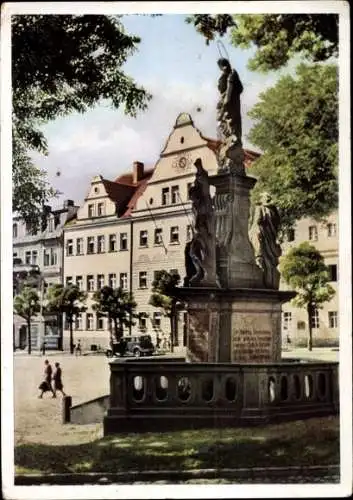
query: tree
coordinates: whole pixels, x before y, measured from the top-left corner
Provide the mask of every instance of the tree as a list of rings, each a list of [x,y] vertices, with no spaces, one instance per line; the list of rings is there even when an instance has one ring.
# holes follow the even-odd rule
[[[297,292],[297,295],[292,301],[297,307],[306,308],[308,320],[308,328],[309,332],[308,341],[308,348],[311,352],[313,343],[312,334],[312,318],[315,310],[321,308],[323,303],[329,301],[336,292],[329,283],[329,278],[328,269],[321,254],[315,247],[310,245],[307,241],[296,247],[291,248],[285,256],[280,259],[280,271],[286,283]]]
[[[85,112],[103,99],[117,108],[123,105],[126,113],[134,117],[138,110],[144,110],[151,96],[130,77],[123,72],[122,68],[128,57],[136,51],[140,39],[125,32],[119,16],[90,15],[16,15],[12,17],[12,68],[13,102],[13,152],[14,190],[13,203],[14,207],[26,221],[35,226],[39,224],[40,209],[43,202],[48,200],[54,194],[46,183],[42,172],[34,166],[28,155],[28,150],[34,150],[47,155],[47,143],[40,126],[48,121],[73,112]]]
[[[136,302],[134,300],[133,295],[119,287],[114,289],[109,286],[105,286],[93,294],[93,299],[95,303],[93,306],[93,310],[100,314],[108,317],[108,321],[113,324],[114,330],[114,336],[117,342],[122,338],[124,326],[129,328],[134,324],[133,319],[137,317],[135,310],[137,306]]]
[[[253,164],[252,171],[259,179],[254,191],[254,200],[263,191],[269,191],[280,212],[283,228],[290,226],[297,220],[304,216],[319,219],[324,218],[338,206],[338,100],[337,67],[333,65],[319,65],[313,66],[299,65],[295,77],[288,75],[281,78],[274,87],[267,90],[260,95],[259,101],[248,114],[255,121],[248,137],[252,144],[263,150],[263,154]]]
[[[32,320],[40,311],[40,304],[39,297],[37,291],[33,288],[29,286],[24,286],[20,294],[14,297],[14,308],[16,313],[24,319],[25,319],[27,323],[28,339],[28,354],[31,354],[31,324]]]
[[[174,272],[170,273],[164,269],[158,272],[156,277],[152,284],[152,293],[150,297],[149,304],[155,307],[163,310],[165,315],[170,319],[170,331],[171,349],[172,353],[175,345],[177,345],[178,340],[177,323],[177,317],[178,309],[181,305],[178,301],[176,293],[176,288],[180,282],[180,277],[178,273]]]
[[[244,14],[231,16],[227,15],[194,15],[187,18],[187,22],[194,24],[196,30],[204,36],[207,44],[218,35],[223,36],[231,27],[231,41],[234,46],[242,48],[249,48],[254,45],[257,49],[253,58],[249,59],[248,66],[251,70],[255,70],[265,72],[278,69],[286,65],[292,56],[299,55],[312,62],[321,62],[338,56],[338,14],[265,14],[253,15]]]
[[[74,285],[63,286],[62,284],[54,284],[50,293],[48,292],[46,310],[49,313],[64,314],[69,325],[70,337],[70,352],[72,355],[74,351],[73,330],[73,323],[79,314],[86,310],[84,304],[87,298],[87,294]]]

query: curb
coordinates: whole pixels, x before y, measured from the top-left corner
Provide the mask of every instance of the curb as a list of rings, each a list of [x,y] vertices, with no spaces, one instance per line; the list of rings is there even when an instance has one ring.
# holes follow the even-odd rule
[[[308,483],[313,482],[336,483],[340,482],[340,465],[328,465],[326,466],[301,466],[260,468],[262,467],[230,469],[215,469],[169,470],[129,471],[110,473],[99,472],[81,473],[73,473],[25,474],[15,475],[15,485],[23,486],[45,484],[49,485],[102,484],[151,483],[159,481],[174,483],[195,480],[222,480],[222,479],[245,483],[285,483],[292,482],[296,484],[303,482]]]

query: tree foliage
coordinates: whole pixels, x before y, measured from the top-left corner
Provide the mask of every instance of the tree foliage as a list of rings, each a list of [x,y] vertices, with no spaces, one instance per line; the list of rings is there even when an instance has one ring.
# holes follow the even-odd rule
[[[299,55],[311,62],[318,62],[327,60],[338,55],[338,14],[245,14],[232,16],[226,15],[194,15],[187,18],[187,22],[193,23],[197,31],[205,37],[207,44],[217,36],[224,36],[230,27],[231,42],[235,47],[248,48],[255,46],[256,50],[255,55],[249,60],[248,67],[253,70],[266,72],[272,70],[276,70],[286,65],[292,56]]]
[[[48,289],[47,297],[46,312],[56,314],[64,314],[69,325],[70,335],[70,352],[72,355],[74,351],[73,330],[73,324],[78,315],[86,310],[85,303],[87,298],[87,294],[74,285],[63,286],[62,284],[54,284]]]
[[[288,75],[282,77],[275,86],[260,94],[259,101],[248,114],[255,121],[248,137],[252,143],[263,151],[263,155],[252,165],[252,171],[259,179],[254,191],[255,200],[262,191],[269,192],[280,212],[283,227],[292,225],[294,221],[304,216],[320,219],[325,217],[338,206],[338,98],[337,67],[333,65],[319,65],[313,66],[299,65],[295,77]]]
[[[323,303],[329,301],[334,296],[335,291],[329,283],[329,276],[328,269],[324,262],[324,259],[318,250],[307,242],[304,242],[297,247],[292,247],[287,254],[280,259],[280,271],[283,278],[288,285],[297,292],[297,296],[292,301],[295,306],[302,308],[306,308],[308,315],[309,334],[308,345],[310,351],[312,348],[312,331],[311,318],[314,310],[322,307]]]
[[[130,328],[134,323],[133,319],[139,316],[135,313],[137,305],[132,294],[123,290],[122,288],[113,288],[109,286],[105,286],[101,289],[96,291],[93,295],[93,299],[95,302],[92,309],[99,314],[107,317],[109,322],[113,324],[114,329],[113,333],[116,341],[119,341],[123,335],[124,327]]]
[[[134,117],[138,110],[144,110],[151,96],[121,69],[129,56],[135,52],[140,41],[138,37],[128,35],[125,31],[119,16],[91,15],[17,15],[12,17],[12,65],[13,111],[14,205],[27,222],[28,218],[38,220],[42,202],[51,197],[53,193],[45,183],[43,175],[33,164],[28,155],[29,149],[47,154],[47,143],[40,126],[49,121],[73,112],[83,113],[104,99],[117,108],[123,106],[126,113]],[[23,203],[29,195],[28,200],[22,212]]]
[[[170,273],[166,270],[162,270],[157,273],[156,279],[152,283],[152,292],[150,297],[149,304],[157,308],[162,309],[164,313],[170,320],[170,327],[171,349],[177,344],[177,323],[178,301],[176,293],[176,288],[180,282],[180,275],[175,272]]]
[[[32,287],[28,286],[24,286],[20,294],[14,297],[14,308],[15,312],[25,320],[27,324],[28,340],[28,354],[31,354],[31,324],[32,320],[40,311],[40,303],[39,296],[36,290]]]

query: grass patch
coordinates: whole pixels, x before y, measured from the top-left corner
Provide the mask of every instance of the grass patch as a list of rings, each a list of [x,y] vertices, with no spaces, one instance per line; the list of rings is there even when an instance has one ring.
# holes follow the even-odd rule
[[[164,433],[128,434],[111,436],[88,443],[77,445],[51,445],[24,443],[15,446],[15,465],[17,474],[26,473],[111,472],[135,470],[139,471],[150,470],[185,470],[197,468],[226,468],[299,465],[297,466],[339,464],[339,419],[335,417],[326,417],[248,428],[204,429]]]

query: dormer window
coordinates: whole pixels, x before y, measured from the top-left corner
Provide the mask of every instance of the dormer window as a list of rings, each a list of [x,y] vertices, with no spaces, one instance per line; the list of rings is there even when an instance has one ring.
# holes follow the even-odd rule
[[[90,218],[94,217],[94,204],[89,204],[88,207],[88,217]]]
[[[54,230],[54,218],[52,217],[51,216],[48,220],[48,224],[47,226],[48,232],[53,232]]]
[[[97,214],[98,216],[102,216],[105,215],[104,204],[105,203],[98,203],[97,208]]]

